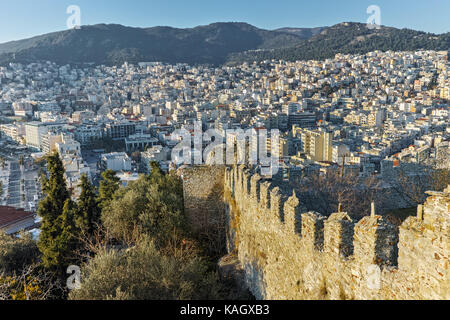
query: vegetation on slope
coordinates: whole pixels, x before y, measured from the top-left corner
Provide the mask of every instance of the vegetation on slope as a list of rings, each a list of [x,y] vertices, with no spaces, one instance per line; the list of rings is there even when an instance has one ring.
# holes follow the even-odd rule
[[[368,29],[364,23],[342,23],[332,27],[316,28],[284,28],[272,31],[260,29],[245,23],[215,23],[210,25],[187,29],[180,29],[168,27],[138,28],[104,24],[82,27],[78,30],[69,30],[47,34],[28,39],[0,44],[0,64],[15,62],[27,63],[41,61],[52,61],[59,64],[76,63],[87,63],[111,65],[120,65],[126,61],[132,63],[151,61],[171,63],[206,64],[219,65],[225,63],[240,63],[246,61],[281,59],[290,61],[313,59],[318,60],[332,57],[337,53],[345,53],[358,54],[376,50],[389,51],[400,51],[422,49],[449,50],[450,33],[438,35],[413,30],[384,27],[377,29]]]
[[[0,299],[27,300],[56,299],[121,299],[155,300],[162,299],[231,299],[242,298],[230,283],[218,277],[216,257],[210,257],[187,225],[184,210],[182,182],[175,174],[165,174],[156,163],[152,163],[152,174],[142,176],[124,188],[112,170],[103,172],[99,193],[84,175],[81,184],[81,194],[77,201],[72,200],[64,180],[64,169],[57,153],[47,156],[49,177],[42,176],[43,191],[46,195],[39,205],[38,214],[43,218],[40,238],[37,243],[29,236],[23,235],[19,238],[0,234]],[[71,291],[67,287],[67,268],[72,265],[81,266],[81,288]]]
[[[409,51],[421,49],[438,50],[449,50],[450,46],[450,33],[439,35],[406,29],[399,29],[387,27],[382,27],[379,29],[368,29],[365,24],[357,23],[342,23],[326,29],[319,34],[298,44],[288,48],[281,48],[273,50],[265,50],[237,53],[231,54],[228,58],[228,63],[241,63],[243,60],[249,62],[276,59],[280,59],[288,61],[307,60],[321,60],[334,57],[337,53],[350,54],[363,54],[369,52],[378,50],[383,51]]]

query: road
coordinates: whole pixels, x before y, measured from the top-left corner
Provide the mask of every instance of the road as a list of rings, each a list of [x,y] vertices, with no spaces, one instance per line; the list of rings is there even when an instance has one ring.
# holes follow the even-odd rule
[[[23,208],[27,210],[31,210],[34,209],[30,207],[29,202],[33,202],[34,196],[38,194],[39,187],[36,181],[37,175],[36,170],[28,170],[23,167],[21,168],[18,161],[10,161],[10,170],[8,188],[8,197],[5,205],[12,206],[18,208]],[[25,194],[25,201],[22,201],[22,194]],[[24,182],[22,185],[22,179]]]
[[[8,188],[8,192],[7,205],[9,206],[18,207],[16,208],[22,207],[21,190],[20,191],[21,185],[21,172],[20,167],[18,161],[10,161],[10,171]]]

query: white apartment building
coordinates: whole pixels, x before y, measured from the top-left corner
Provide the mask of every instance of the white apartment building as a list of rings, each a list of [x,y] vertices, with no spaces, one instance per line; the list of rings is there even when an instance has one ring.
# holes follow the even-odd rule
[[[41,150],[42,146],[42,137],[46,134],[48,133],[48,129],[45,123],[39,122],[30,122],[25,125],[26,134],[26,142],[27,146]]]
[[[87,145],[88,145],[94,141],[102,138],[102,128],[98,125],[82,125],[77,128],[75,132],[75,136],[76,140],[80,142],[82,146]]]
[[[25,133],[26,145],[35,149],[42,150],[43,146],[43,136],[47,134],[49,130],[61,128],[65,125],[62,123],[48,123],[40,122],[34,121],[36,122],[30,122],[25,124]]]
[[[73,155],[80,156],[81,154],[81,146],[79,142],[75,140],[71,137],[62,135],[62,142],[58,143],[55,144],[56,149],[62,158],[66,155]]]
[[[101,159],[104,168],[118,172],[119,171],[131,171],[131,160],[127,154],[123,152],[114,152],[116,153],[102,154]]]
[[[343,144],[339,144],[341,145],[334,145],[332,148],[332,161],[335,163],[341,164],[344,157],[345,155],[345,157],[350,155],[350,151],[348,146]]]

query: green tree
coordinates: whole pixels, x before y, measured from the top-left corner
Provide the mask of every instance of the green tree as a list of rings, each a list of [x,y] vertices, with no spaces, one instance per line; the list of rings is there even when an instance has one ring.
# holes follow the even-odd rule
[[[64,205],[61,216],[60,214],[53,223],[43,223],[42,226],[38,246],[42,254],[42,260],[44,267],[58,272],[62,275],[68,266],[78,262],[75,252],[79,246],[79,240],[77,230],[75,223],[76,204],[71,199],[67,199]]]
[[[100,222],[100,210],[97,197],[95,188],[89,180],[88,176],[84,174],[81,178],[81,193],[77,203],[77,207],[76,222],[77,226],[83,233],[88,235],[92,235],[97,226]]]
[[[152,171],[150,175],[141,175],[137,181],[132,182],[125,188],[120,188],[102,211],[101,217],[105,234],[101,241],[92,247],[93,258],[85,262],[82,267],[83,275],[81,289],[72,291],[68,299],[110,300],[181,299],[192,299],[251,298],[248,294],[242,292],[231,283],[220,281],[213,267],[218,260],[203,256],[203,250],[191,236],[186,222],[183,205],[183,193],[181,179],[173,174],[164,174],[157,163],[152,163]]]
[[[39,204],[37,214],[44,219],[44,223],[46,220],[53,221],[62,213],[66,200],[70,198],[70,195],[67,189],[66,181],[64,175],[65,171],[61,160],[58,154],[55,153],[47,157],[48,164],[49,178],[44,175],[41,176],[42,191],[46,196]]]
[[[160,177],[164,175],[164,173],[160,167],[159,163],[155,161],[150,161],[151,173],[152,176],[155,177]]]
[[[182,185],[180,179],[176,175],[170,174],[164,175],[159,167],[155,167],[152,171],[151,175],[141,175],[139,179],[129,184],[127,188],[123,188],[117,192],[115,197],[102,212],[102,222],[111,234],[117,239],[128,243],[133,242],[133,238],[137,231],[151,236],[156,242],[161,247],[165,246],[170,240],[187,234],[186,220],[184,214]]]
[[[116,175],[116,173],[112,170],[106,170],[101,174],[103,179],[100,183],[98,202],[101,209],[105,208],[113,198],[116,191],[118,191],[121,185],[120,180]]]
[[[74,219],[75,209],[75,205],[71,199],[67,188],[64,176],[64,168],[58,153],[48,156],[48,168],[50,175],[48,180],[43,176],[42,192],[47,196],[39,203],[37,214],[42,218],[41,232],[38,243],[38,247],[42,255],[42,260],[44,267],[61,272],[67,267],[67,263],[72,255],[71,250],[73,249],[76,237]]]
[[[40,255],[36,242],[32,238],[31,234],[27,233],[23,233],[18,237],[7,235],[3,232],[0,232],[0,273],[4,272],[8,274],[16,273],[20,273],[22,269],[37,262]]]

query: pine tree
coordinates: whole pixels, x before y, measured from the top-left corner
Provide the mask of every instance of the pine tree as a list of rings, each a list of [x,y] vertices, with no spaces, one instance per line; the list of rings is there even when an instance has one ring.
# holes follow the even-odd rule
[[[42,219],[41,233],[39,237],[38,247],[42,255],[42,259],[44,267],[62,272],[67,265],[68,260],[70,260],[71,252],[74,246],[74,240],[76,236],[74,225],[74,211],[75,205],[71,199],[66,184],[64,176],[64,168],[61,160],[58,154],[55,153],[47,157],[48,162],[49,178],[43,180],[42,189],[46,196],[39,204],[37,213]]]
[[[64,272],[69,265],[76,263],[78,259],[76,258],[75,253],[78,247],[79,241],[77,237],[77,230],[75,224],[75,219],[76,205],[71,199],[67,199],[64,205],[62,213],[53,222],[47,221],[43,221],[41,232],[39,239],[38,246],[42,254],[42,260],[44,267],[64,274]]]
[[[64,168],[61,160],[58,154],[55,153],[47,157],[48,163],[49,178],[48,179],[44,176],[41,177],[42,185],[42,191],[46,196],[39,204],[37,214],[45,220],[54,221],[62,213],[66,200],[70,198],[70,195],[68,191],[64,175]]]
[[[98,201],[101,209],[105,208],[113,198],[115,192],[119,189],[121,184],[119,179],[113,170],[107,170],[102,173],[103,180],[100,182],[99,195]]]
[[[77,226],[81,231],[88,235],[92,235],[97,226],[100,222],[100,210],[95,189],[95,188],[89,180],[88,175],[82,175],[81,180],[81,193],[77,203],[77,219],[76,217]]]

